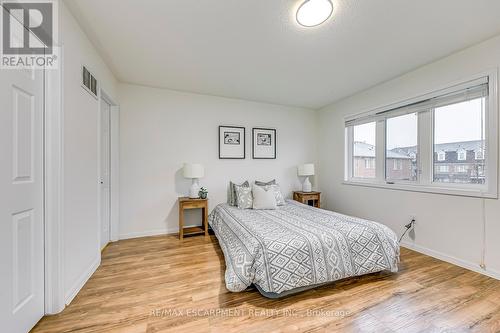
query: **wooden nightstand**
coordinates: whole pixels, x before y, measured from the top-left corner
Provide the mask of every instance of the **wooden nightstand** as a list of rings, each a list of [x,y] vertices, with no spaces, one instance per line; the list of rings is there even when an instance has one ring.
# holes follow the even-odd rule
[[[179,211],[179,239],[183,240],[184,235],[188,235],[203,234],[208,237],[208,199],[193,199],[186,197],[181,197],[178,199]],[[184,210],[189,209],[197,209],[202,208],[202,226],[188,227],[184,228]]]
[[[294,191],[293,194],[293,200],[318,208],[320,208],[320,196],[321,192],[310,192]]]

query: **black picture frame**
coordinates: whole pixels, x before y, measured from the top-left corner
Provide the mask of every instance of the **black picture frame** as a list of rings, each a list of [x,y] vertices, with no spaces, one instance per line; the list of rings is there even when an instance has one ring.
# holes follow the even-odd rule
[[[252,158],[255,159],[276,159],[277,147],[277,133],[276,129],[270,128],[266,128],[254,127],[256,128],[252,128]],[[274,144],[273,155],[272,157],[267,157],[257,156],[256,153],[256,149],[255,144],[257,140],[256,139],[256,134],[261,134],[263,133],[258,133],[258,131],[267,131],[271,132],[272,135],[270,139],[271,146],[273,146]]]
[[[241,126],[224,125],[220,125],[218,128],[218,155],[219,159],[245,159],[246,157],[246,128]],[[221,130],[226,128],[228,132],[235,131],[239,131],[237,132],[243,131],[242,135],[240,137],[240,144],[242,145],[243,151],[243,156],[241,157],[235,157],[221,156],[221,142],[222,144],[221,135]],[[234,143],[229,145],[234,146]]]

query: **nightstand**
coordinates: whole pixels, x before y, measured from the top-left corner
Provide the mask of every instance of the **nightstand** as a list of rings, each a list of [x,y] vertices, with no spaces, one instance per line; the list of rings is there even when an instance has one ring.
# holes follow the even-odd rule
[[[293,194],[293,200],[318,208],[320,208],[320,198],[321,192],[310,192],[294,191]]]
[[[179,239],[183,239],[185,235],[190,235],[203,234],[208,237],[208,199],[193,199],[186,197],[181,197],[178,199],[179,211]],[[202,209],[202,226],[188,227],[184,227],[184,209]]]

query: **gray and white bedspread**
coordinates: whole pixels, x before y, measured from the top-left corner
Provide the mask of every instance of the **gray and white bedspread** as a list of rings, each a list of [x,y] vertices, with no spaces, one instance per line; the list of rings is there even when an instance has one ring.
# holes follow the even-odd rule
[[[209,223],[216,235],[224,254],[226,265],[225,280],[227,288],[231,291],[236,292],[244,290],[253,283],[266,292],[278,294],[293,289],[330,282],[349,277],[387,270],[394,272],[398,271],[399,245],[395,233],[387,227],[378,223],[307,206],[295,201],[287,200],[287,204],[275,210],[243,210],[224,204],[218,205],[209,216]]]

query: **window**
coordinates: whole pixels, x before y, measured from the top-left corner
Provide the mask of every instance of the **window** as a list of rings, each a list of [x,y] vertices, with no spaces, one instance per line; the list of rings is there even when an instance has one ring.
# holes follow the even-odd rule
[[[394,171],[398,171],[403,170],[404,159],[410,159],[405,157],[406,158],[396,158],[392,159],[392,169]],[[393,177],[388,176],[389,179],[395,179],[394,174],[392,174],[388,173]],[[391,162],[387,162],[388,166],[390,166]]]
[[[437,172],[442,173],[448,173],[449,171],[449,166],[447,165],[438,165],[437,168]]]
[[[368,169],[375,169],[375,158],[366,158],[365,161],[365,168]]]
[[[443,151],[439,151],[437,154],[437,160],[440,161],[445,161],[446,157],[446,153]]]
[[[461,150],[458,150],[457,154],[457,158],[459,161],[463,161],[466,160],[466,151],[463,149],[459,149]]]
[[[497,141],[498,130],[495,125],[498,111],[496,107],[496,95],[490,93],[495,90],[496,74],[488,75],[407,101],[354,116],[345,118],[346,136],[346,183],[350,184],[427,192],[473,196],[496,197],[498,184],[497,177]]]
[[[391,181],[394,180],[415,181],[417,178],[417,167],[415,150],[417,146],[417,131],[418,117],[416,113],[412,113],[386,119],[386,179]],[[414,158],[410,157],[413,152]]]
[[[475,151],[475,158],[476,160],[480,160],[484,159],[484,152],[482,148],[481,148]]]
[[[487,180],[483,176],[480,180],[476,175],[463,175],[469,168],[475,168],[477,164],[482,165],[483,161],[472,160],[467,164],[467,150],[479,149],[485,146],[485,113],[486,97],[479,96],[479,97],[442,106],[434,109],[434,149],[438,151],[444,150],[450,152],[450,157],[449,162],[455,165],[454,172],[460,175],[453,174],[453,173],[434,175],[434,182],[461,183],[461,184],[468,183],[474,184],[483,183]]]
[[[375,158],[376,154],[376,126],[375,122],[354,126],[353,127],[353,132],[352,163],[353,169],[352,173],[354,178],[375,178],[376,160]]]
[[[484,176],[484,167],[482,165],[478,165],[477,168],[476,175],[479,176]]]

